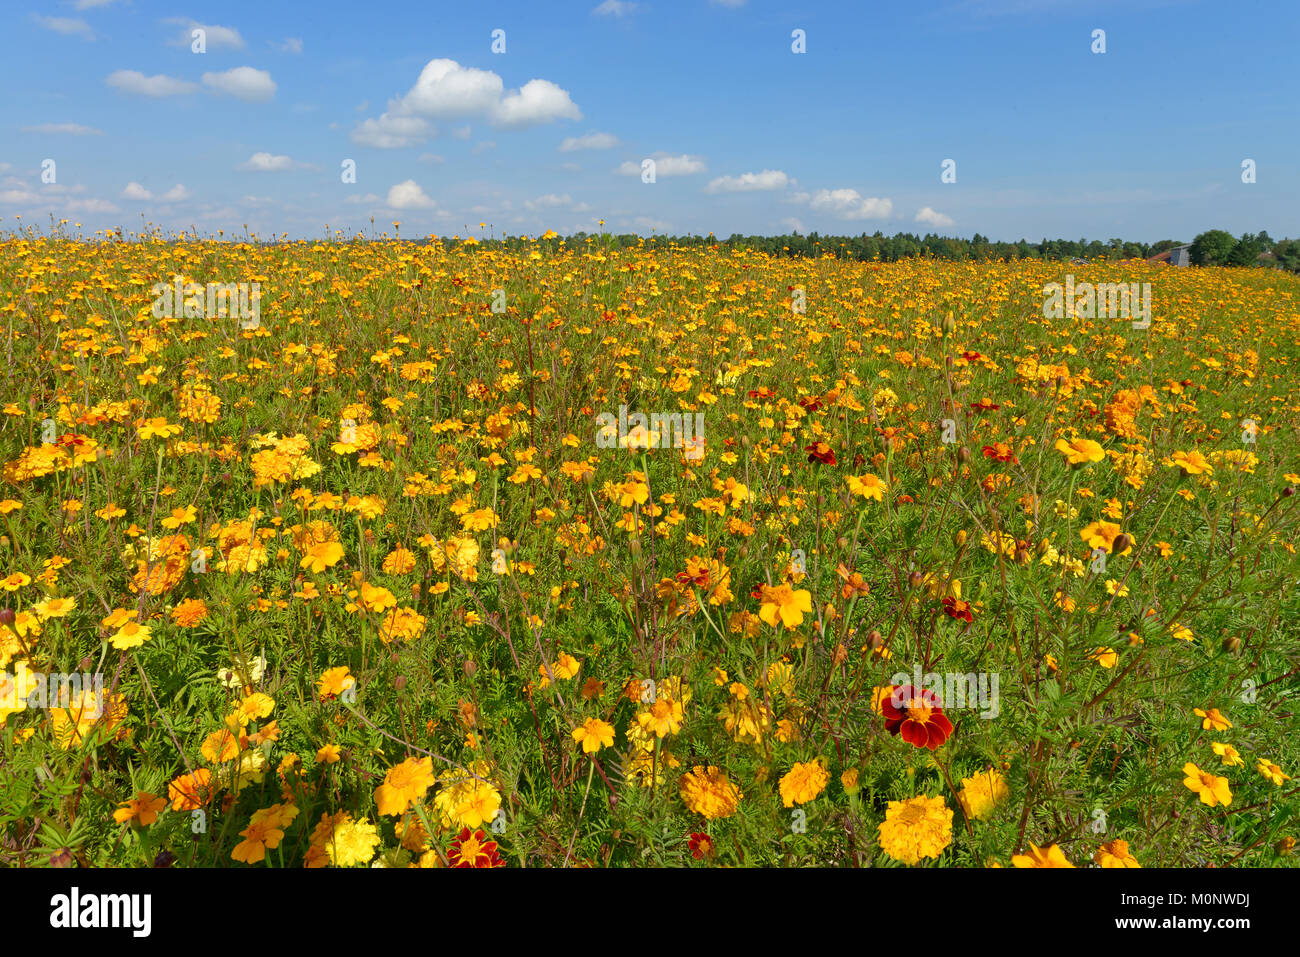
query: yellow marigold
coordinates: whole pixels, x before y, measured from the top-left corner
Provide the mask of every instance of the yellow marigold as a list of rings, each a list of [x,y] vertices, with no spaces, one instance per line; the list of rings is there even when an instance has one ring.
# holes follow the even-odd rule
[[[473,829],[493,820],[501,806],[501,793],[490,779],[491,767],[484,761],[472,762],[465,770],[454,770],[444,773],[441,779],[442,786],[435,798],[435,805],[440,813],[442,827],[455,829],[468,828]]]
[[[1008,797],[1010,793],[1003,777],[997,770],[991,769],[962,780],[963,789],[958,793],[958,798],[967,815],[974,819],[981,820],[988,816],[997,804]]]
[[[1188,762],[1183,766],[1184,785],[1198,795],[1201,802],[1211,807],[1221,804],[1225,806],[1232,804],[1232,796],[1227,778],[1211,774],[1198,768],[1194,763]]]
[[[412,803],[418,802],[434,783],[431,757],[411,758],[387,770],[384,783],[376,789],[375,797],[379,815],[399,815],[404,813]]]
[[[889,801],[885,819],[878,827],[880,846],[888,856],[902,863],[915,865],[925,858],[937,859],[952,840],[952,811],[947,808],[944,798],[940,795],[935,797],[919,796],[901,801]]]
[[[683,775],[680,781],[680,794],[688,809],[710,820],[728,817],[734,814],[743,795],[739,788],[730,781],[722,770],[715,766],[695,766],[692,771]]]
[[[1030,842],[1030,853],[1013,855],[1012,860],[1013,865],[1018,868],[1074,868],[1073,864],[1067,860],[1058,845],[1053,844],[1046,848],[1041,848]]]
[[[1141,868],[1140,862],[1130,853],[1128,842],[1117,839],[1100,846],[1093,859],[1096,864],[1103,868]]]
[[[809,762],[796,764],[780,779],[779,786],[784,806],[791,807],[797,803],[806,803],[812,801],[824,790],[829,779],[829,773],[824,765],[823,760],[819,757]]]

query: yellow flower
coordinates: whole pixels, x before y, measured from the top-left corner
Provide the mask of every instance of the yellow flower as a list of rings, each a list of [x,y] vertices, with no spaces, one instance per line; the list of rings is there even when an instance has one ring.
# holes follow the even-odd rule
[[[888,802],[885,819],[878,825],[879,845],[889,857],[904,864],[915,865],[925,858],[937,859],[951,842],[953,812],[947,807],[943,795],[933,797],[919,796],[904,800]]]
[[[1073,864],[1068,861],[1059,847],[1055,843],[1043,849],[1030,842],[1030,853],[1013,855],[1012,860],[1013,865],[1018,868],[1074,868]]]
[[[474,829],[494,819],[501,805],[501,795],[496,786],[488,779],[491,768],[486,762],[476,761],[464,770],[457,770],[444,773],[442,777],[443,785],[435,797],[435,804],[440,813],[443,826],[448,827]]]
[[[1266,779],[1275,785],[1281,786],[1285,780],[1290,780],[1290,776],[1283,773],[1280,767],[1267,759],[1259,758],[1255,767],[1258,772]]]
[[[1107,647],[1099,647],[1089,654],[1089,658],[1098,662],[1101,667],[1108,669],[1114,668],[1118,661],[1118,654],[1113,648]]]
[[[684,713],[683,705],[680,701],[661,695],[649,708],[637,714],[637,724],[647,735],[653,733],[657,738],[662,738],[669,734],[679,733]]]
[[[808,803],[821,794],[829,780],[829,775],[821,758],[817,758],[810,762],[794,764],[791,770],[780,779],[779,789],[785,807],[791,807],[797,803]]]
[[[614,726],[598,718],[588,718],[584,723],[573,730],[572,735],[573,739],[581,745],[585,754],[596,754],[603,746],[612,746],[614,739]]]
[[[1106,457],[1102,446],[1093,440],[1085,439],[1077,439],[1067,442],[1063,439],[1058,439],[1054,448],[1065,457],[1068,464],[1073,466],[1084,465],[1101,461]]]
[[[1170,467],[1177,467],[1181,469],[1183,474],[1187,476],[1202,475],[1200,474],[1212,475],[1214,470],[1208,459],[1198,451],[1194,450],[1190,452],[1175,452],[1171,460]]]
[[[1203,718],[1202,727],[1205,730],[1213,730],[1217,731],[1229,729],[1234,726],[1220,712],[1218,708],[1211,708],[1208,712],[1199,708],[1195,708],[1193,713],[1197,716]]]
[[[1187,762],[1182,769],[1185,776],[1184,785],[1198,795],[1201,802],[1211,807],[1221,804],[1225,806],[1231,804],[1232,799],[1228,779],[1201,771],[1195,764]]]
[[[348,667],[342,666],[324,671],[318,682],[317,687],[320,697],[327,700],[337,697],[342,694],[345,690],[356,686],[356,678],[351,675]]]
[[[1212,742],[1212,749],[1215,754],[1221,757],[1222,764],[1230,766],[1244,766],[1244,761],[1237,750],[1229,744],[1217,742]]]
[[[300,567],[307,569],[312,572],[319,573],[334,565],[344,557],[344,548],[338,541],[327,541],[325,542],[316,542],[309,547],[300,562]]]
[[[329,834],[325,847],[330,861],[336,866],[344,867],[367,863],[374,857],[376,847],[382,842],[376,826],[365,819],[354,822],[346,812],[342,812],[342,820],[334,826]]]
[[[341,758],[341,753],[339,748],[333,743],[329,743],[318,749],[316,753],[316,759],[318,763],[330,764],[338,762]]]
[[[876,474],[868,473],[860,477],[854,476],[848,476],[846,480],[850,493],[868,499],[873,499],[878,502],[883,500],[883,494],[887,490],[887,486]]]
[[[804,613],[812,612],[811,593],[807,590],[794,590],[791,585],[784,583],[774,587],[763,585],[761,591],[761,601],[760,618],[771,627],[778,627],[778,622],[790,629],[802,624]]]
[[[158,797],[149,792],[138,791],[135,798],[122,802],[119,809],[115,810],[113,816],[118,823],[130,823],[142,826],[149,826],[157,820],[159,814],[167,804],[166,798]]]
[[[431,757],[409,758],[404,762],[389,769],[386,774],[384,783],[376,789],[375,796],[378,813],[385,816],[403,814],[413,803],[418,802],[435,782]]]
[[[958,799],[968,816],[978,821],[987,817],[998,803],[1006,799],[1010,793],[1003,777],[997,770],[991,769],[962,780],[963,789],[958,793]]]
[[[110,643],[115,650],[124,650],[142,645],[151,638],[151,630],[149,626],[140,624],[135,621],[126,621],[110,639]]]
[[[688,809],[710,820],[728,817],[735,813],[743,794],[727,777],[725,773],[716,766],[697,766],[682,776],[680,783],[680,794]]]
[[[1092,860],[1102,868],[1141,868],[1140,862],[1130,853],[1128,842],[1117,839],[1102,845]]]

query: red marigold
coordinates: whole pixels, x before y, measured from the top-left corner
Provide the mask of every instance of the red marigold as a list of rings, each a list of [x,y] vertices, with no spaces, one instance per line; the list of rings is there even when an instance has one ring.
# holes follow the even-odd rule
[[[944,714],[934,691],[918,689],[910,685],[903,685],[894,689],[890,695],[881,700],[881,709],[886,721],[886,729],[892,734],[900,734],[903,739],[914,746],[935,750],[943,744],[954,730],[952,723]]]
[[[943,599],[942,603],[946,614],[951,618],[972,622],[973,618],[970,604],[963,600],[954,598],[950,596]]]
[[[452,867],[461,868],[483,868],[504,867],[505,863],[499,855],[497,842],[488,840],[483,830],[477,830],[472,833],[468,828],[464,828],[453,841],[448,852],[448,860]]]
[[[710,836],[705,833],[691,833],[688,842],[688,847],[694,859],[712,858],[714,851],[714,843]]]
[[[834,452],[826,442],[819,442],[805,448],[805,451],[809,453],[808,458],[809,462],[818,462],[829,465],[836,465],[837,461]]]
[[[986,445],[982,447],[983,454],[986,458],[993,459],[1000,462],[1018,464],[1018,459],[1009,445],[999,442],[992,446]]]

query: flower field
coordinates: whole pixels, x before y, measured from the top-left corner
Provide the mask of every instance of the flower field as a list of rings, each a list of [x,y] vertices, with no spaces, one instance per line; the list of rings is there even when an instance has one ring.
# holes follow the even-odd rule
[[[1298,517],[1300,383],[1300,277],[1267,270],[1028,261],[859,263],[719,248],[619,249],[599,238],[570,246],[549,235],[533,242],[83,242],[16,237],[0,242],[0,322],[7,328],[0,491],[0,863],[8,867],[1287,866],[1300,828]],[[1150,323],[1080,311],[1046,318],[1044,287],[1070,283],[1150,283]],[[214,303],[207,283],[257,285],[257,317]]]

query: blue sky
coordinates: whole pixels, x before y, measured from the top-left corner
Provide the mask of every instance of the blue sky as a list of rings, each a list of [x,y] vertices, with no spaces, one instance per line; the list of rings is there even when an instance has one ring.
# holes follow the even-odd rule
[[[0,230],[62,218],[92,230],[153,224],[169,230],[311,237],[335,230],[431,235],[597,231],[650,233],[924,232],[996,238],[1184,239],[1208,228],[1300,235],[1300,103],[1292,80],[1300,38],[1300,3],[1241,0],[960,0],[902,3],[753,0],[606,0],[527,2],[154,2],[150,0],[6,2],[0,43]],[[192,52],[194,28],[205,30],[206,53]],[[1255,160],[1256,182],[1241,182],[1245,159]],[[956,182],[940,182],[946,159],[955,161]],[[355,161],[356,183],[343,183],[343,161]],[[646,158],[655,159],[655,183],[641,181]],[[792,52],[794,30],[804,30],[806,53]],[[493,31],[504,30],[504,53],[493,53]],[[1092,52],[1097,29],[1105,30],[1105,53]]]

